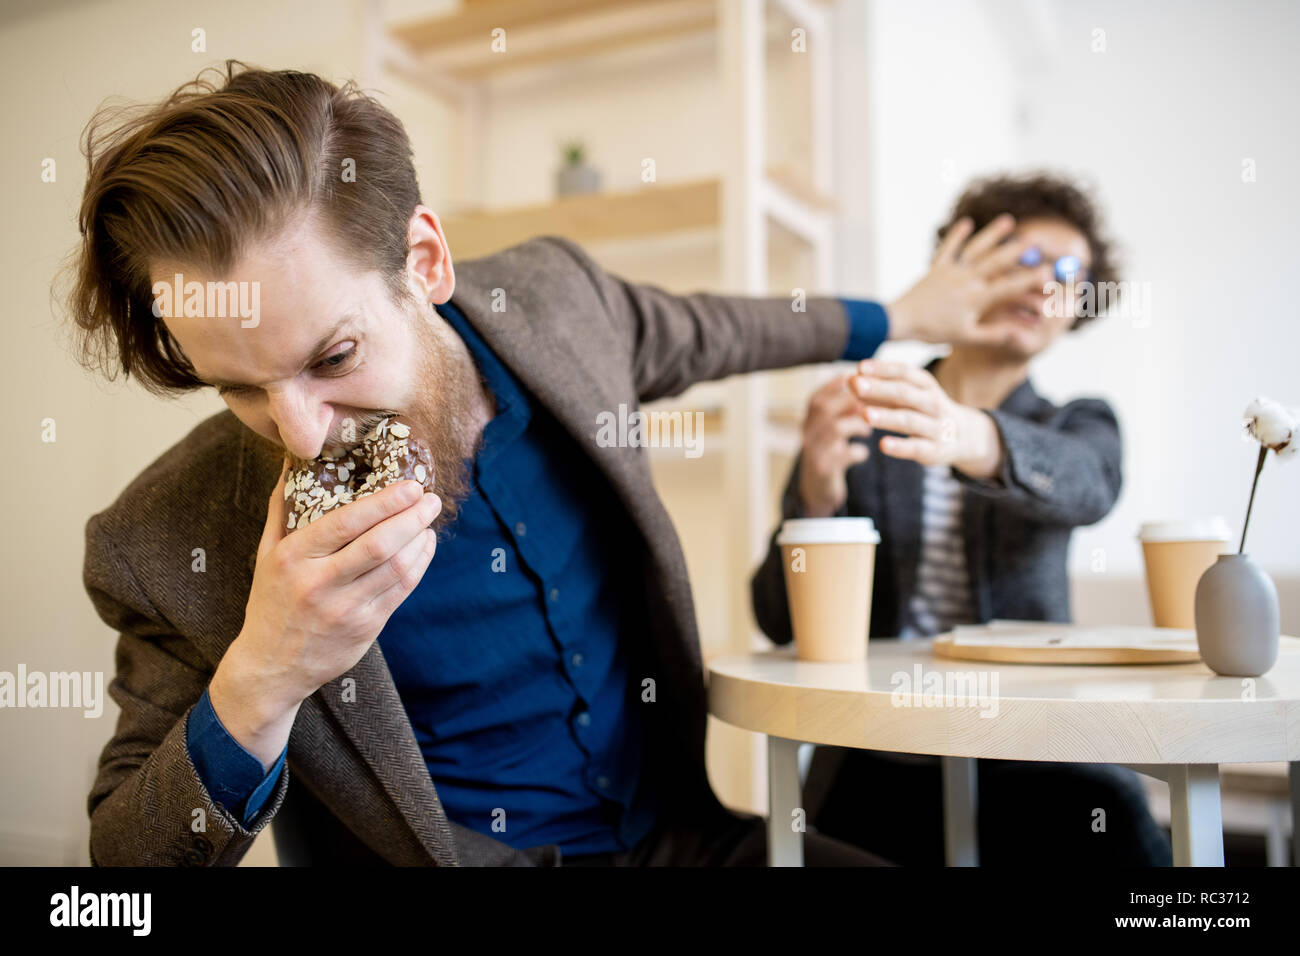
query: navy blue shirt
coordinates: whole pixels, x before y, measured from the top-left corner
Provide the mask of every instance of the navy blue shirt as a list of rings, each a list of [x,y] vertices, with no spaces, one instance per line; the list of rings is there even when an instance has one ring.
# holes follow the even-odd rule
[[[464,339],[498,408],[469,467],[470,492],[419,585],[390,618],[378,639],[448,818],[520,849],[553,842],[569,855],[629,849],[650,831],[658,811],[660,794],[654,774],[643,774],[642,677],[628,666],[639,642],[647,642],[640,562],[626,560],[628,544],[640,536],[586,451],[517,382],[450,302],[437,309]],[[190,716],[186,743],[200,777],[214,799],[249,826],[275,788],[288,748],[268,772],[221,727],[205,691]],[[843,299],[850,333],[842,359],[869,358],[888,335],[886,312],[875,302]]]
[[[591,458],[549,413],[537,406],[453,306],[437,307],[466,342],[497,406],[474,462],[470,493],[422,581],[389,620],[379,640],[449,819],[521,849],[554,842],[570,855],[630,849],[653,827],[657,809],[649,795],[633,807],[640,780],[642,740],[639,685],[629,686],[628,656],[643,616],[642,577],[619,572],[640,568],[620,555],[638,535]]]

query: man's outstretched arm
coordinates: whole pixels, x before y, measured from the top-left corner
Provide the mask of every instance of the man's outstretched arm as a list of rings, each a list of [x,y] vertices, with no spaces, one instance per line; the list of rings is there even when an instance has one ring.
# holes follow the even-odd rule
[[[930,342],[977,343],[989,337],[977,319],[991,301],[1050,281],[1049,267],[1021,268],[1016,265],[1024,243],[1002,242],[1015,226],[1008,216],[992,223],[967,242],[971,226],[966,219],[950,230],[926,275],[902,296],[887,305],[865,300],[819,296],[761,297],[731,296],[700,292],[679,296],[654,285],[632,283],[604,270],[575,242],[558,236],[545,237],[565,251],[589,277],[620,337],[628,343],[639,398],[644,402],[678,394],[695,383],[741,373],[815,363],[869,358],[885,340],[913,339]]]

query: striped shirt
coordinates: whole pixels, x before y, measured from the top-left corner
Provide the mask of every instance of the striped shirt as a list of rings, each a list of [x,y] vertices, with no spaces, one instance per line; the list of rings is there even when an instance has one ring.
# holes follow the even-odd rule
[[[902,636],[930,636],[951,630],[955,625],[973,623],[975,619],[962,530],[962,489],[946,464],[924,468],[920,545],[915,586],[909,601],[911,623]]]

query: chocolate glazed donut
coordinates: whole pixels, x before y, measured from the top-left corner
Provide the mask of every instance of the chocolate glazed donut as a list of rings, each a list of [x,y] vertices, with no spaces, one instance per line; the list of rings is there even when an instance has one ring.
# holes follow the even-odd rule
[[[411,479],[421,483],[426,492],[434,490],[433,456],[427,446],[412,436],[410,423],[397,415],[378,422],[353,449],[336,457],[322,456],[310,461],[290,456],[285,483],[285,532],[306,526],[334,509],[374,493],[397,481]]]

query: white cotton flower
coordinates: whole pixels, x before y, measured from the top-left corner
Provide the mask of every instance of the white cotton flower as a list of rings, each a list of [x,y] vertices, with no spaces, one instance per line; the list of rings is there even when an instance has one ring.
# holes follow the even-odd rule
[[[1249,404],[1242,415],[1246,420],[1247,432],[1265,446],[1273,450],[1281,457],[1290,457],[1300,444],[1298,417],[1296,410],[1288,410],[1278,403],[1260,395]]]
[[[1285,460],[1295,456],[1300,452],[1300,408],[1295,408],[1290,410],[1291,419],[1296,423],[1293,427],[1290,440],[1283,445],[1274,449],[1276,457],[1281,460]]]

